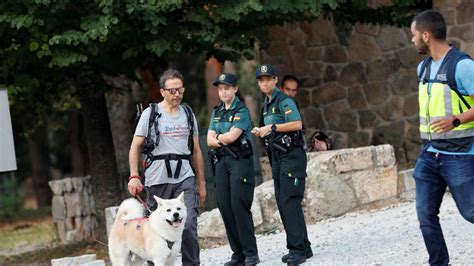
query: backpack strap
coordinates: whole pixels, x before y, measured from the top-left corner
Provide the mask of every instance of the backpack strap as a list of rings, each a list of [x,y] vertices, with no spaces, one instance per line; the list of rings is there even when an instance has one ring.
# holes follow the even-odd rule
[[[447,79],[449,87],[454,91],[465,105],[466,106],[467,106],[469,110],[471,107],[464,98],[457,88],[457,85],[455,75],[456,68],[459,61],[466,59],[472,59],[469,55],[454,48],[450,49],[452,51],[449,56],[453,58],[450,58],[452,66],[447,69]]]
[[[194,117],[193,112],[190,106],[186,104],[184,104],[182,105],[185,111],[187,119],[189,132],[188,141],[188,145],[192,156],[193,152],[194,146],[194,141],[193,137],[194,133]]]
[[[150,107],[151,109],[148,124],[148,133],[146,138],[150,140],[151,138],[151,128],[154,127],[155,135],[154,145],[155,147],[158,146],[159,142],[159,137],[160,133],[158,129],[158,120],[161,116],[161,112],[160,114],[157,110],[158,108],[158,104],[156,103],[150,103]]]

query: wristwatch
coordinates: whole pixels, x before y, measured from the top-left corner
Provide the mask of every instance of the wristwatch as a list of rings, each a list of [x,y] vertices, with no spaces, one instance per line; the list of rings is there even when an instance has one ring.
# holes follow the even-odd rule
[[[456,118],[452,121],[452,125],[455,127],[459,127],[457,126],[461,125],[461,122],[458,118],[454,117]]]
[[[272,132],[276,132],[276,124],[272,124],[271,128]]]

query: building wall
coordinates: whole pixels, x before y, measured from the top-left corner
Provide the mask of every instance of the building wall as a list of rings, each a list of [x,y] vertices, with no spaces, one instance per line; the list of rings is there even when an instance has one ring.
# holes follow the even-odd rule
[[[332,21],[321,18],[309,23],[300,23],[269,28],[270,41],[261,51],[261,62],[273,64],[279,69],[280,78],[287,73],[294,74],[303,81],[297,100],[303,110],[304,121],[307,128],[318,128],[327,132],[335,139],[336,148],[347,148],[388,143],[394,146],[398,163],[412,162],[416,160],[421,142],[418,131],[418,109],[416,67],[423,57],[418,55],[411,42],[411,34],[409,28],[363,24],[344,26],[335,25]],[[433,1],[433,7],[443,13],[449,26],[448,31],[449,40],[462,49],[474,56],[474,17],[470,16],[474,10],[474,1]]]

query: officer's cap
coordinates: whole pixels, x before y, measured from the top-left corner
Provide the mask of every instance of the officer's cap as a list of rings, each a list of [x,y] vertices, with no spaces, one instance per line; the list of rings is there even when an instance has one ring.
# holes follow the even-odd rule
[[[277,72],[276,68],[272,65],[268,64],[264,64],[259,66],[258,66],[256,70],[256,77],[257,79],[262,76],[273,76],[273,77],[277,76]]]
[[[236,86],[237,84],[237,77],[234,75],[230,73],[223,73],[221,74],[220,74],[216,77],[214,82],[213,85],[216,86],[221,83],[233,86]]]

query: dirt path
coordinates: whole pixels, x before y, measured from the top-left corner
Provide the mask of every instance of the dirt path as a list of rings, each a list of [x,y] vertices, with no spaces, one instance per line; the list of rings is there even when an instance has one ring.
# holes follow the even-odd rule
[[[308,226],[309,236],[315,256],[303,265],[332,265],[363,264],[367,265],[382,264],[426,264],[428,258],[424,245],[416,216],[415,202],[402,204],[374,212],[366,213],[351,213],[343,217],[323,221],[317,224]],[[451,263],[455,265],[474,265],[474,226],[462,218],[458,212],[451,196],[446,196],[443,203],[440,218],[444,233],[450,253]],[[282,265],[280,258],[286,251],[285,237],[283,233],[257,237],[259,252],[262,263],[259,265]],[[229,259],[231,252],[229,246],[224,246],[219,248],[202,251],[201,256],[202,265],[222,265]]]

